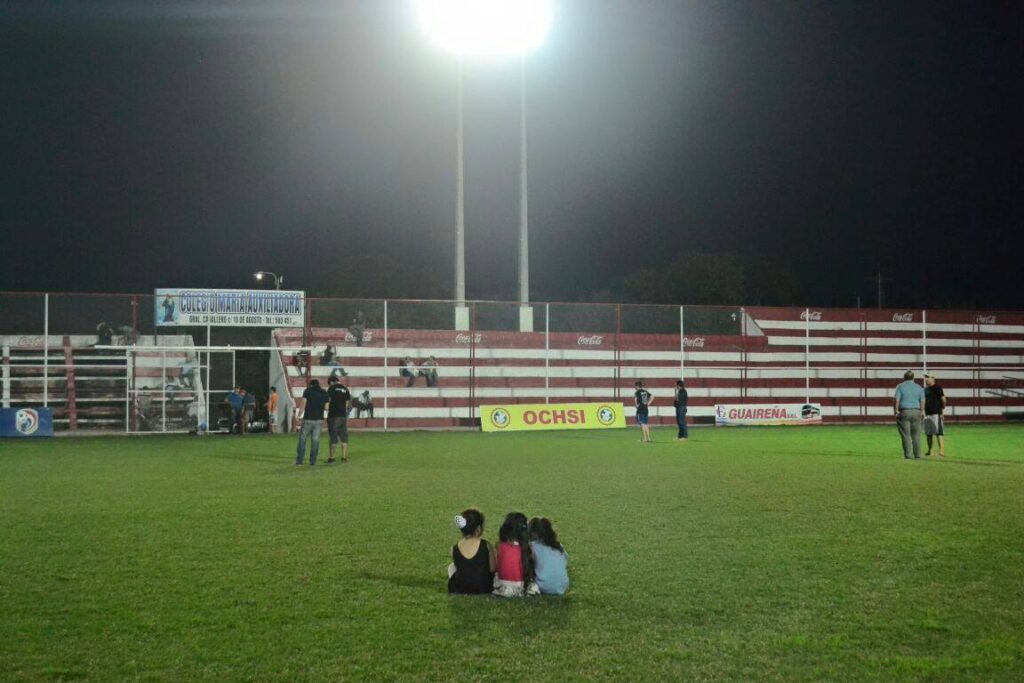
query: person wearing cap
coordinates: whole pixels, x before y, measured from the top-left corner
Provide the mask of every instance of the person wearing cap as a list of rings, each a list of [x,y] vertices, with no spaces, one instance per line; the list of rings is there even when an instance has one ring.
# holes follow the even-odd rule
[[[925,393],[921,386],[914,382],[914,372],[909,370],[904,375],[904,381],[897,386],[894,396],[894,410],[903,448],[903,458],[908,459],[920,459],[920,440],[925,399]]]
[[[925,456],[932,456],[933,438],[937,441],[939,456],[944,456],[944,428],[943,413],[947,403],[942,387],[936,383],[935,377],[930,374],[925,374],[925,415],[924,428],[928,448]]]

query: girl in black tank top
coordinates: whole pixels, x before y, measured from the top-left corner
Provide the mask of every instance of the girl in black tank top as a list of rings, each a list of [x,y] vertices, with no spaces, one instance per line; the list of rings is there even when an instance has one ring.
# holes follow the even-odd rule
[[[468,559],[461,551],[458,544],[452,545],[452,564],[449,568],[448,592],[459,594],[490,594],[493,589],[494,571],[494,550],[487,541],[482,538],[484,517],[480,510],[469,509],[455,517],[455,522],[462,532],[464,540],[468,539],[479,538],[479,543],[476,553]]]

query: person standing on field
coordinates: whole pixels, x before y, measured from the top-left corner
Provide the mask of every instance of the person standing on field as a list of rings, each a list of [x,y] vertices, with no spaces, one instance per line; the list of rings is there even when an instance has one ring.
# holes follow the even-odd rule
[[[318,454],[320,436],[324,414],[324,409],[328,401],[328,394],[320,386],[318,380],[313,379],[297,403],[296,414],[302,413],[302,423],[298,437],[296,466],[302,466],[305,455],[305,446],[307,438],[311,439],[310,454],[310,466],[315,465]]]
[[[675,395],[673,404],[675,409],[678,432],[677,440],[688,440],[688,433],[686,419],[688,408],[688,394],[683,380],[678,380],[676,384]]]
[[[943,413],[948,401],[941,386],[937,384],[934,375],[926,374],[925,379],[925,416],[924,429],[926,436],[928,449],[925,455],[932,456],[933,438],[937,441],[939,457],[944,456],[944,426]]]
[[[328,426],[330,441],[329,445],[330,449],[328,463],[334,463],[337,446],[340,441],[342,452],[342,463],[348,462],[348,436],[347,425],[348,405],[352,398],[349,389],[341,383],[340,377],[332,375],[329,379],[328,395],[329,399],[328,418]]]
[[[894,410],[903,448],[903,458],[908,459],[920,459],[920,440],[925,399],[925,393],[921,386],[914,382],[914,372],[908,370],[904,375],[904,381],[897,386],[894,396]]]
[[[652,441],[650,434],[648,423],[649,415],[649,406],[653,401],[653,396],[645,389],[643,381],[636,381],[635,386],[636,390],[634,396],[636,411],[636,421],[641,426],[642,432],[642,442],[646,443]]]
[[[268,399],[265,405],[268,411],[268,424],[271,433],[276,433],[278,397],[276,387],[271,386],[269,391],[270,391]]]

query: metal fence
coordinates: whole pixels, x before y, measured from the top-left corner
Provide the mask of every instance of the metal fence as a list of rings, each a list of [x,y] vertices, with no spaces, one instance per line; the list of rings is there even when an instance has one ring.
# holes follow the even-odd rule
[[[711,418],[716,403],[821,402],[826,419],[856,421],[884,420],[891,411],[891,389],[905,369],[936,372],[950,397],[952,419],[1008,419],[1024,414],[1024,315],[1016,312],[790,308],[557,303],[534,303],[526,310],[517,302],[468,301],[468,324],[456,330],[455,301],[306,299],[303,327],[285,329],[159,325],[158,302],[152,295],[0,293],[0,326],[2,407],[52,406],[58,429],[99,429],[134,432],[215,429],[230,418],[222,406],[229,390],[241,383],[257,393],[257,417],[271,385],[281,394],[278,423],[292,424],[293,399],[309,379],[341,372],[356,396],[367,392],[374,405],[373,418],[360,426],[381,428],[473,425],[483,404],[509,402],[621,401],[630,406],[634,381],[643,380],[656,396],[655,421],[671,421],[671,395],[676,379],[686,378],[691,397],[691,417],[698,421]]]

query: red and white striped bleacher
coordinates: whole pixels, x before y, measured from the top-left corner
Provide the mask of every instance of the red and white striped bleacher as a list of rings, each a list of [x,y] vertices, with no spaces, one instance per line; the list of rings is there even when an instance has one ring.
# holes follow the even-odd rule
[[[715,403],[821,402],[825,421],[865,422],[891,420],[891,393],[906,369],[936,373],[950,400],[949,420],[997,420],[1019,417],[1024,409],[1024,315],[1013,313],[901,310],[758,308],[744,308],[744,335],[634,334],[620,332],[530,333],[477,330],[473,332],[397,329],[393,330],[367,329],[363,346],[356,346],[343,328],[313,328],[306,331],[305,344],[311,351],[310,375],[325,383],[333,368],[318,365],[325,345],[333,345],[354,394],[369,388],[375,401],[375,420],[352,421],[352,427],[383,427],[386,413],[389,428],[473,426],[480,405],[503,403],[622,401],[630,414],[634,380],[643,378],[655,397],[651,419],[657,423],[673,423],[672,392],[676,378],[685,377],[690,397],[690,420],[712,421]],[[398,372],[406,355],[418,362],[435,355],[439,366],[439,386],[427,388],[422,377],[410,388]],[[306,379],[286,352],[277,353],[293,399],[301,395]],[[303,347],[303,330],[276,330],[273,343],[282,348]]]

